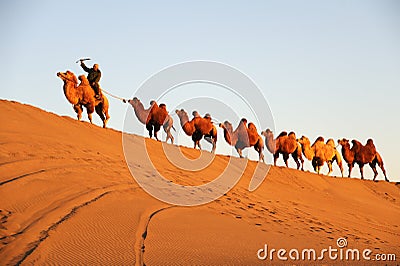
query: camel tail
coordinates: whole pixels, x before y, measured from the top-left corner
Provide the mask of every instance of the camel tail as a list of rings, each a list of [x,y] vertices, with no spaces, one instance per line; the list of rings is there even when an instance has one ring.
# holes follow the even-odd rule
[[[174,126],[172,124],[172,128],[176,133],[176,130]]]

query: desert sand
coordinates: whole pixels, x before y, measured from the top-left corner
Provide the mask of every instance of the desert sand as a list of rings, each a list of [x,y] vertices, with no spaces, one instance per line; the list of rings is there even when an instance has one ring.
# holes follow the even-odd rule
[[[336,240],[341,237],[347,238],[348,248],[371,249],[373,253],[396,254],[397,261],[385,261],[381,265],[398,265],[400,261],[400,185],[383,181],[375,182],[350,178],[332,177],[280,167],[272,167],[263,183],[255,191],[249,192],[248,186],[257,162],[249,161],[242,177],[236,186],[215,201],[195,207],[183,207],[171,205],[154,198],[143,190],[131,175],[123,153],[121,132],[50,113],[28,105],[2,100],[0,104],[0,265],[26,264],[99,265],[123,264],[170,265],[255,265],[278,264],[301,265],[305,264],[322,265],[346,264],[346,261],[325,259],[321,261],[280,261],[276,258],[263,260],[257,259],[257,251],[267,244],[269,248],[300,249],[310,248],[321,250],[330,246],[337,248]],[[162,156],[153,156],[153,162],[173,183],[191,185],[207,183],[224,168],[229,157],[217,155],[209,166],[200,171],[192,172],[179,171]],[[148,151],[158,154],[163,144],[140,136],[132,136],[138,141],[145,141]],[[198,158],[200,151],[189,148],[168,145],[169,149],[180,149],[184,155],[190,158]],[[142,156],[136,156],[137,170],[146,173],[152,170],[139,165],[144,165]],[[377,265],[377,261],[350,261],[350,264]],[[234,162],[238,164],[245,159],[236,158]]]

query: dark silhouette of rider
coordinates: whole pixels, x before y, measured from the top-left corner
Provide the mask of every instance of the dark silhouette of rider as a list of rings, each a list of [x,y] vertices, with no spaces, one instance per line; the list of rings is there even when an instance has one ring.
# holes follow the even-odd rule
[[[94,68],[89,68],[85,65],[83,61],[81,61],[81,66],[85,72],[86,71],[88,73],[87,78],[92,89],[94,90],[96,99],[100,99],[101,97],[101,91],[99,83],[101,76],[101,72],[99,69],[99,68],[98,64],[94,64],[93,67]]]

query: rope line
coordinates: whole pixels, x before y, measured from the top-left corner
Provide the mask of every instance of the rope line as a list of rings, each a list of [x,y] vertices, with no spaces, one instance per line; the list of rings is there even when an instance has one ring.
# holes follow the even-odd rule
[[[121,101],[126,101],[124,98],[116,96],[117,95],[114,95],[107,91],[103,89],[101,89],[101,91],[116,99],[123,100]]]

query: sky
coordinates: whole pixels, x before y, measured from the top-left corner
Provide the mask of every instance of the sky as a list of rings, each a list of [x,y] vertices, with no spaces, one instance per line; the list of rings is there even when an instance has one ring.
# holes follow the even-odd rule
[[[371,137],[383,158],[390,181],[400,181],[400,166],[397,152],[400,146],[395,139],[400,129],[399,117],[400,81],[400,1],[343,0],[335,1],[115,1],[16,1],[0,2],[0,59],[0,98],[26,103],[57,114],[75,117],[75,113],[63,95],[61,80],[55,76],[58,71],[70,70],[78,75],[85,73],[75,61],[83,57],[90,57],[89,66],[98,63],[102,72],[101,87],[121,97],[132,98],[143,83],[158,72],[170,66],[189,61],[202,60],[217,62],[233,67],[248,76],[259,88],[266,100],[265,112],[272,112],[274,120],[271,125],[262,121],[256,124],[260,130],[270,126],[276,132],[293,131],[299,136],[305,135],[313,141],[319,136],[336,140],[340,138],[356,139],[364,143]],[[219,112],[220,107],[212,107],[195,98],[172,104],[173,95],[166,95],[164,100],[172,114],[175,108],[186,108],[189,114],[196,108],[201,114],[209,112],[219,121],[229,120],[235,127],[242,116],[249,116],[248,109],[240,107],[240,100],[222,90],[218,96],[209,97],[234,110],[234,114]],[[121,131],[124,127],[125,114],[132,111],[128,105],[109,97],[111,118],[108,126]],[[217,90],[213,84],[194,84],[185,86],[184,92],[202,91],[204,97]],[[174,115],[179,144],[191,146],[191,140],[182,133],[178,119]],[[228,148],[221,136],[216,153],[226,153]],[[147,135],[137,120],[132,122],[141,135]],[[367,178],[371,178],[372,171],[368,166],[363,168]],[[255,158],[255,151],[245,151],[249,158]],[[351,176],[360,177],[357,165]],[[305,160],[305,168],[311,171],[311,163]],[[101,125],[100,119],[94,115],[94,123]],[[141,99],[146,107],[151,99]],[[265,150],[265,156],[271,161],[272,156]],[[382,173],[379,169],[379,178],[383,179]],[[277,165],[284,165],[281,158]],[[334,173],[338,175],[337,166]]]

